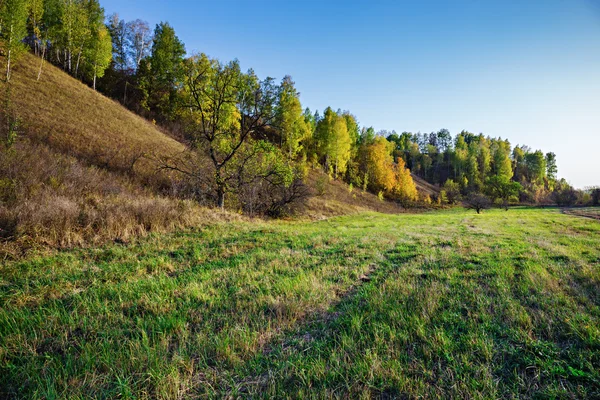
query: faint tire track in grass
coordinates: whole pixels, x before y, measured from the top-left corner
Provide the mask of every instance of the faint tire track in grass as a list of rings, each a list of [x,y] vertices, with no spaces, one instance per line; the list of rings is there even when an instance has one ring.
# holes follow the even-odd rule
[[[379,285],[395,270],[402,268],[405,264],[418,257],[416,245],[404,245],[386,252],[380,265],[371,264],[368,270],[344,291],[337,294],[337,299],[329,304],[324,308],[299,320],[294,327],[274,341],[265,345],[262,353],[267,359],[273,355],[277,356],[281,352],[297,351],[302,352],[307,350],[306,346],[319,336],[323,336],[327,331],[333,331],[338,319],[351,308],[356,305],[357,299],[361,297],[361,293]],[[256,387],[267,386],[269,379],[268,372],[261,375],[248,377],[234,383],[226,397],[234,398],[241,395],[247,395],[255,391]],[[254,386],[254,390],[249,389]]]

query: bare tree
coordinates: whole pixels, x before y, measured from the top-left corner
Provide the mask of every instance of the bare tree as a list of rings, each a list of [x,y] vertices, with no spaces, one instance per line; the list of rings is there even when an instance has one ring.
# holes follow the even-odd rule
[[[486,196],[480,193],[471,193],[463,203],[465,208],[475,210],[479,214],[484,210],[490,208],[492,203],[490,199]]]
[[[129,44],[131,47],[131,56],[133,60],[135,70],[138,70],[141,60],[148,56],[149,56],[153,39],[153,34],[147,22],[139,19],[127,23],[127,32],[129,36]]]

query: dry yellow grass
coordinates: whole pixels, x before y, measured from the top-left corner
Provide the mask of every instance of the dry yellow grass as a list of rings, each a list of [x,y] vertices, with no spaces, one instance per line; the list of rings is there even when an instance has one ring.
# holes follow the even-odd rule
[[[313,219],[321,219],[340,215],[355,214],[360,212],[371,211],[394,214],[404,211],[397,203],[386,201],[381,201],[377,196],[357,188],[350,189],[348,185],[340,181],[330,179],[328,175],[319,170],[314,170],[309,173],[307,180],[307,185],[313,189],[316,195],[308,200],[305,208],[302,213],[303,215]]]
[[[431,197],[437,197],[440,193],[441,190],[439,186],[434,185],[419,177],[414,174],[411,174],[418,191],[423,195],[428,195]]]
[[[74,158],[56,152],[41,144],[33,144],[27,138],[19,141],[12,152],[0,152],[0,260],[7,257],[18,257],[27,249],[43,247],[64,247],[98,245],[113,240],[126,242],[149,233],[160,233],[240,219],[238,215],[202,207],[193,201],[161,196],[132,179],[117,173],[93,166],[86,166]]]
[[[185,146],[161,132],[156,126],[131,112],[115,101],[101,95],[59,69],[47,63],[44,66],[41,79],[37,81],[39,59],[30,54],[25,54],[14,68],[13,77],[11,81],[12,101],[29,134],[46,145],[61,152],[65,152],[89,163],[110,169],[128,171],[135,161],[135,173],[144,176],[155,173],[155,168],[152,161],[152,155],[173,155],[184,150]],[[0,96],[5,96],[6,82],[1,82],[0,86],[2,90]],[[4,64],[4,59],[0,59],[0,64]]]

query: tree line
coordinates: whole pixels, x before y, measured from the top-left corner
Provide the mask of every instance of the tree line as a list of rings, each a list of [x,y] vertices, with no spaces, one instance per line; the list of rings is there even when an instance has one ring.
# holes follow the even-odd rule
[[[177,171],[187,178],[178,185],[178,193],[224,207],[226,203],[244,210],[277,214],[287,205],[307,194],[302,183],[310,166],[321,168],[333,178],[343,180],[353,186],[408,205],[418,202],[456,203],[473,193],[485,194],[493,201],[539,203],[555,201],[560,193],[573,189],[563,180],[557,180],[556,155],[520,145],[513,148],[508,140],[463,131],[454,136],[446,129],[430,133],[376,131],[371,127],[361,127],[352,112],[326,108],[322,113],[303,108],[300,96],[291,77],[287,76],[278,82],[271,78],[260,79],[253,70],[242,72],[238,60],[226,62],[200,54],[188,56],[184,45],[171,25],[162,21],[153,29],[143,20],[125,21],[115,14],[106,17],[97,0],[2,0],[0,8],[0,33],[7,62],[6,77],[9,81],[14,58],[28,46],[40,59],[40,77],[45,59],[143,116],[159,124],[188,145],[190,151],[184,158],[170,159],[159,156],[161,168]],[[418,193],[411,173],[442,188],[440,195],[433,199]]]
[[[41,77],[44,61],[48,60],[74,76],[91,83],[95,87],[97,78],[102,77],[112,60],[112,43],[111,36],[105,23],[104,11],[97,0],[2,0],[0,7],[0,34],[4,43],[3,48],[6,58],[6,80],[10,81],[12,66],[19,55],[29,47],[40,59],[38,79]]]
[[[460,196],[475,192],[487,194],[493,201],[498,200],[505,202],[512,200],[527,203],[544,203],[557,187],[564,185],[564,181],[557,182],[557,170],[556,155],[551,152],[545,154],[539,150],[534,151],[524,145],[518,145],[513,148],[508,140],[463,131],[453,137],[448,130],[443,129],[436,132],[416,134],[405,132],[399,135],[394,132],[387,134],[387,138],[395,145],[394,154],[404,159],[412,172],[431,183],[441,185],[444,190],[445,200],[451,203],[458,202]]]

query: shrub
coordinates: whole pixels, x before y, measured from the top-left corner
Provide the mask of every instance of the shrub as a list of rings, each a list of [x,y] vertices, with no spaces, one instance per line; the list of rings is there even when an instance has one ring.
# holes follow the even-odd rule
[[[446,190],[441,190],[439,195],[438,198],[438,204],[440,205],[444,205],[449,203],[449,202]]]
[[[579,196],[580,198],[578,203],[582,205],[591,205],[592,203],[592,197],[590,193],[580,191],[579,194]]]
[[[600,187],[598,188],[593,188],[591,191],[592,205],[596,206],[600,205]]]
[[[328,180],[326,176],[320,176],[316,181],[315,185],[316,191],[318,196],[324,196],[326,193],[327,186],[328,182]]]
[[[559,206],[564,207],[569,207],[574,206],[578,199],[578,192],[564,180],[560,180],[562,181],[557,184],[555,191],[551,195],[552,200]]]
[[[447,198],[447,202],[450,204],[455,204],[461,200],[461,195],[460,186],[457,182],[456,184],[452,179],[448,179],[444,184],[442,188]]]
[[[479,193],[475,192],[470,194],[464,202],[464,207],[468,209],[474,209],[479,215],[482,210],[489,209],[492,203],[490,199],[486,195]]]
[[[33,144],[27,141],[16,142],[13,154],[0,151],[0,248],[0,252],[17,247],[23,249],[39,244],[59,247],[100,243],[111,240],[129,240],[135,236],[155,232],[160,232],[204,223],[208,211],[199,207],[194,201],[178,200],[153,194],[126,178],[95,167],[85,166],[76,160],[56,153],[45,146]]]

